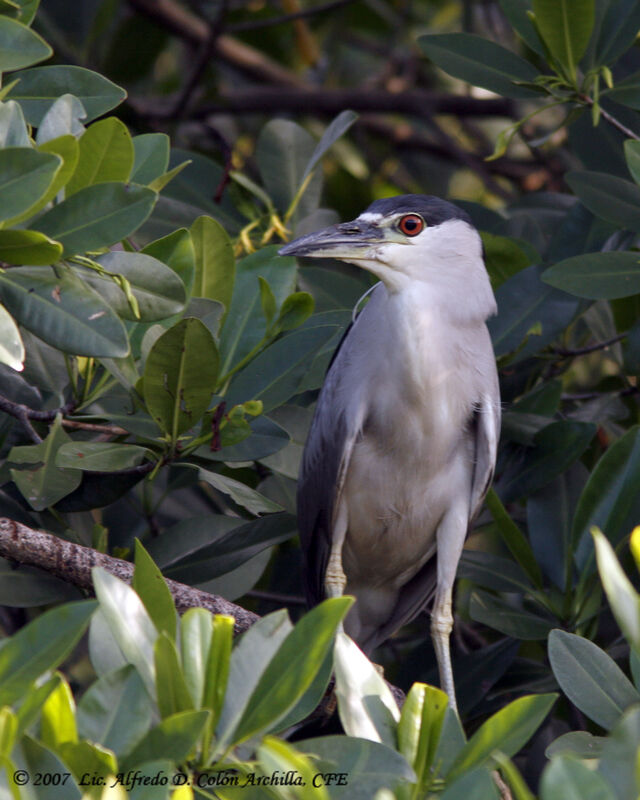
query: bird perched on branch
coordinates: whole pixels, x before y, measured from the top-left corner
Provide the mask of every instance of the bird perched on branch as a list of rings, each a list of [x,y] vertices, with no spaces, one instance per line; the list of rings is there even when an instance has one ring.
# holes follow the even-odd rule
[[[357,599],[345,622],[345,630],[368,653],[417,615],[433,597],[431,629],[442,685],[455,709],[455,695],[449,645],[452,623],[452,589],[464,540],[492,480],[500,423],[499,387],[493,349],[485,322],[497,309],[484,263],[481,238],[465,212],[449,202],[427,195],[406,195],[376,201],[355,220],[300,237],[278,251],[285,256],[336,258],[366,269],[380,279],[367,304],[347,331],[326,375],[304,452],[298,488],[298,509],[307,596],[312,604],[347,592]]]

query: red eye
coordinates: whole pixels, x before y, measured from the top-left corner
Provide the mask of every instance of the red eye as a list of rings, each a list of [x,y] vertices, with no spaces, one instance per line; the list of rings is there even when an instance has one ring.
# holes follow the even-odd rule
[[[407,214],[400,219],[398,226],[401,232],[408,236],[415,236],[422,232],[425,226],[423,219],[419,216],[415,214]]]

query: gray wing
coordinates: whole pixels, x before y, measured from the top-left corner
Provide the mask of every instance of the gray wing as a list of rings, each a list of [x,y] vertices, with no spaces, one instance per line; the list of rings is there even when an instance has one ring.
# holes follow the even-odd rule
[[[477,405],[469,421],[469,434],[473,437],[474,449],[474,469],[471,487],[469,522],[469,530],[481,507],[492,480],[494,471],[500,426],[500,402],[498,381],[496,373],[488,393]],[[435,593],[437,577],[437,552],[402,589],[398,602],[389,620],[376,632],[375,639],[362,643],[363,649],[368,653],[383,642],[397,630],[416,616],[431,602]]]
[[[302,547],[304,587],[308,603],[314,606],[325,597],[324,580],[331,547],[332,527],[334,509],[341,490],[353,447],[359,433],[359,428],[355,419],[351,418],[344,401],[345,392],[340,390],[347,372],[354,328],[367,310],[366,305],[356,321],[349,326],[335,353],[326,375],[318,400],[303,455],[297,490],[298,525]]]

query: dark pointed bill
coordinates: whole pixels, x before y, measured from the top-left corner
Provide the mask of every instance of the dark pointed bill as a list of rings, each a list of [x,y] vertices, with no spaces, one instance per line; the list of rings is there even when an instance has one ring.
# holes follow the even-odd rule
[[[371,247],[385,242],[385,230],[372,223],[356,220],[352,222],[338,224],[300,237],[282,247],[278,252],[282,256],[348,258],[366,258],[365,251]]]

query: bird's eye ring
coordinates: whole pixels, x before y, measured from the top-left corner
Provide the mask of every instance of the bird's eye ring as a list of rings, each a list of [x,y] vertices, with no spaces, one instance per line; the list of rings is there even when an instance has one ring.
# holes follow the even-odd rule
[[[411,237],[417,235],[422,232],[425,227],[425,224],[422,218],[416,214],[407,214],[401,218],[398,224],[399,230],[404,234]]]

